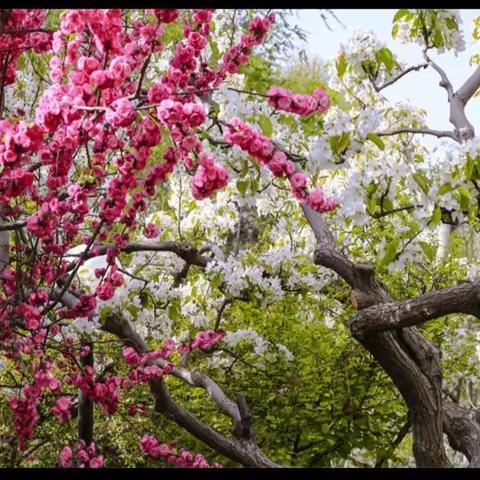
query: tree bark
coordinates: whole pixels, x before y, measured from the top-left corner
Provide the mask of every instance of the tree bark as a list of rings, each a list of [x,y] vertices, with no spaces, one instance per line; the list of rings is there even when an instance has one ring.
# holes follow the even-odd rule
[[[79,389],[78,396],[78,434],[79,440],[83,440],[88,447],[93,440],[93,429],[94,425],[93,410],[93,403],[85,394],[81,389]],[[83,367],[90,366],[93,368],[94,362],[93,345],[90,343],[82,343],[82,346],[87,346],[91,348],[87,356],[80,357],[80,362]]]
[[[372,354],[396,385],[406,402],[410,412],[413,437],[413,451],[417,467],[445,467],[450,466],[443,443],[441,375],[438,352],[418,331],[414,326],[393,332],[371,332],[364,334],[353,331],[352,335]],[[331,269],[341,276],[352,288],[352,299],[355,307],[361,310],[377,305],[393,303],[392,299],[384,286],[375,278],[373,266],[352,262],[335,249],[335,240],[332,233],[325,224],[322,216],[304,204],[303,211],[316,237],[317,247],[314,257],[315,263]]]

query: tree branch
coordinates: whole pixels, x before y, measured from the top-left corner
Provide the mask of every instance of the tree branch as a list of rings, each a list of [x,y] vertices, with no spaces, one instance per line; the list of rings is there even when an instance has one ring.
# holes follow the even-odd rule
[[[480,427],[474,416],[473,412],[461,407],[448,399],[443,399],[443,425],[451,446],[456,450],[461,452],[469,459],[469,468],[476,468],[480,467]]]
[[[413,437],[413,449],[417,467],[444,467],[449,465],[443,442],[441,399],[441,371],[439,365],[438,351],[413,327],[397,332],[376,332],[358,336],[353,332],[355,337],[375,358],[394,382],[408,405],[411,414]],[[351,300],[354,307],[360,310],[376,305],[393,303],[386,289],[375,277],[373,266],[352,262],[334,248],[334,237],[325,224],[320,214],[305,206],[301,206],[317,240],[317,247],[314,258],[315,263],[331,269],[338,273],[352,288]],[[428,358],[428,362],[422,359]]]
[[[140,241],[136,242],[132,242],[121,248],[120,251],[126,253],[144,252],[148,251],[153,252],[170,252],[174,253],[189,264],[204,268],[213,258],[199,254],[197,249],[185,242],[165,241],[155,242]],[[109,248],[116,248],[115,246],[99,245],[95,252],[89,251],[85,257],[87,259],[98,256],[106,255]]]
[[[27,222],[23,221],[24,222],[10,222],[0,223],[0,232],[5,231],[14,230],[18,230],[26,226]]]
[[[434,136],[438,138],[446,137],[451,138],[456,141],[458,141],[458,137],[454,132],[450,131],[444,131],[434,130],[427,128],[401,128],[395,130],[383,132],[377,132],[376,135],[380,137],[385,136],[391,136],[400,134],[404,133],[421,134],[425,134]]]
[[[155,410],[167,414],[178,424],[193,435],[223,455],[246,466],[255,467],[276,467],[280,466],[268,458],[258,447],[252,438],[246,439],[233,439],[226,437],[207,425],[174,402],[170,395],[163,379],[152,379],[150,383],[150,388],[155,399]],[[180,376],[185,381],[203,385],[207,390],[222,406],[223,411],[238,417],[241,422],[242,418],[238,406],[226,397],[213,380],[197,372],[192,374],[182,369],[175,369],[175,374]],[[147,349],[146,344],[127,320],[110,316],[104,325],[103,330],[112,333],[124,341],[128,345],[134,348],[138,353],[145,353]]]
[[[465,110],[466,104],[474,94],[480,87],[480,66],[475,71],[455,93],[453,87],[444,70],[429,57],[426,48],[423,53],[425,58],[439,74],[441,78],[440,86],[446,89],[449,103],[450,103],[450,121],[455,127],[456,131],[457,141],[461,143],[475,136],[475,131],[473,126],[466,117]]]
[[[83,390],[79,389],[78,396],[78,436],[79,440],[83,440],[88,446],[93,440],[93,428],[94,424],[93,409],[93,403],[86,395]],[[83,367],[90,366],[93,368],[94,361],[93,350],[93,344],[84,342],[81,346],[89,347],[90,351],[86,356],[80,357],[80,362]]]
[[[430,58],[427,52],[427,47],[423,51],[423,55],[426,61],[437,71],[441,78],[440,86],[446,89],[449,103],[453,97],[454,93],[452,84],[449,79],[445,71],[435,62]]]
[[[349,320],[348,324],[354,335],[360,335],[373,331],[384,331],[418,325],[426,321],[454,313],[461,313],[470,314],[480,318],[480,281],[463,283],[455,286],[434,291],[405,301],[380,304],[362,310]]]
[[[418,71],[422,68],[427,68],[429,64],[428,63],[425,63],[414,66],[412,66],[408,68],[403,71],[397,76],[391,80],[381,85],[381,86],[377,85],[375,81],[371,80],[374,88],[377,92],[379,92],[385,88],[395,83],[404,76],[409,73],[413,71]]]

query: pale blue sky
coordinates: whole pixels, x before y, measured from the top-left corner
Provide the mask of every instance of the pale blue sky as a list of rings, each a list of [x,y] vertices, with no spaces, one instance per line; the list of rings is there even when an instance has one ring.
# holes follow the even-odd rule
[[[345,26],[345,29],[334,20],[328,19],[333,31],[328,30],[321,17],[319,10],[296,10],[294,16],[294,21],[308,33],[306,49],[309,56],[315,56],[327,60],[336,55],[339,49],[340,43],[345,43],[356,28],[374,31],[400,59],[411,65],[423,63],[421,49],[416,44],[402,44],[393,40],[391,34],[392,20],[397,9],[339,9],[333,11]],[[410,73],[395,84],[383,91],[386,97],[393,102],[400,100],[409,100],[412,104],[425,109],[428,113],[428,126],[433,129],[448,130],[452,128],[448,118],[448,104],[445,90],[439,86],[439,76],[432,68]],[[469,59],[474,52],[480,53],[480,41],[475,45],[471,35],[472,29],[472,20],[480,15],[480,10],[463,9],[461,13],[466,49],[456,57],[453,53],[446,52],[440,55],[431,55],[447,73],[454,87],[458,88],[473,71],[475,67],[469,66]],[[480,131],[480,97],[476,97],[467,105],[467,114],[475,127]]]

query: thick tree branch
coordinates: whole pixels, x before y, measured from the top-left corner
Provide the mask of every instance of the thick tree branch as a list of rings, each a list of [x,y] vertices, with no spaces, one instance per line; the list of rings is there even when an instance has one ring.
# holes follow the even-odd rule
[[[440,86],[446,89],[449,103],[450,103],[450,121],[455,127],[459,143],[461,143],[474,137],[475,133],[474,127],[466,117],[465,108],[467,103],[470,99],[480,87],[480,66],[475,71],[455,93],[453,87],[444,70],[429,57],[426,48],[423,53],[425,58],[439,74],[441,78]]]
[[[6,231],[17,230],[18,230],[26,226],[27,221],[22,221],[24,222],[8,222],[0,223],[0,232]]]
[[[441,399],[441,374],[438,351],[413,327],[394,332],[369,333],[364,335],[357,335],[353,332],[355,337],[375,358],[391,378],[401,393],[410,410],[414,443],[413,449],[417,467],[442,467],[450,466],[443,443]],[[302,206],[304,212],[317,240],[317,246],[314,259],[315,263],[331,269],[340,275],[353,289],[351,297],[353,306],[360,310],[377,305],[393,302],[385,287],[375,278],[373,266],[352,262],[334,248],[334,236],[325,224],[321,215],[306,206]]]
[[[456,450],[462,452],[468,459],[470,468],[480,468],[480,427],[473,411],[468,410],[460,406],[448,399],[443,399],[443,425],[451,446]]]
[[[196,248],[185,242],[165,241],[155,242],[140,241],[136,242],[132,242],[121,248],[120,251],[125,253],[146,252],[169,252],[174,253],[189,264],[204,268],[213,258],[199,254]],[[95,252],[89,251],[85,257],[87,259],[98,256],[106,255],[109,248],[117,248],[113,246],[103,245],[99,245]]]
[[[421,324],[428,320],[454,313],[462,313],[474,315],[480,318],[480,281],[463,283],[455,286],[434,291],[405,301],[380,304],[365,309],[357,313],[348,323],[354,335],[359,335],[374,331],[392,330]]]
[[[325,224],[322,216],[306,205],[302,203],[301,207],[308,222],[314,233],[317,243],[314,260],[317,265],[322,265],[334,271],[348,283],[351,287],[355,287],[356,281],[353,263],[335,249],[335,239],[332,233]]]
[[[465,106],[471,98],[476,92],[480,87],[480,68],[479,66],[465,82],[457,91],[455,95]]]
[[[435,62],[430,58],[427,52],[427,48],[424,48],[423,55],[426,61],[437,71],[441,78],[440,86],[446,89],[449,103],[453,97],[454,93],[452,84],[449,79],[445,71]]]

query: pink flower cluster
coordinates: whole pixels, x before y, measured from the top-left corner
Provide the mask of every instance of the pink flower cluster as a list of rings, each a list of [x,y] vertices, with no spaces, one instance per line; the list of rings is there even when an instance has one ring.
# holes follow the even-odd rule
[[[319,88],[315,89],[312,95],[296,94],[281,87],[272,87],[267,91],[268,103],[277,109],[303,116],[307,116],[315,112],[323,113],[327,110],[330,104],[328,96],[323,89]]]
[[[206,116],[204,107],[197,103],[183,103],[167,99],[161,102],[157,110],[158,119],[162,121],[166,126],[171,127],[175,126],[183,130],[187,130],[192,127],[197,127],[204,123]]]
[[[172,339],[168,339],[164,348],[154,350],[154,351],[142,354],[138,353],[131,347],[126,347],[123,351],[123,355],[125,362],[129,365],[134,366],[143,365],[156,360],[160,358],[165,359],[169,358],[173,352],[175,347],[175,343]]]
[[[125,379],[118,376],[112,376],[108,377],[102,382],[96,382],[94,375],[94,369],[90,366],[85,366],[83,374],[75,374],[71,376],[67,376],[64,381],[68,384],[72,384],[83,391],[88,398],[94,402],[99,404],[105,415],[112,415],[117,411],[120,398],[119,390],[125,383]]]
[[[159,227],[156,224],[152,223],[148,223],[145,227],[143,232],[145,237],[150,239],[158,237],[161,231]]]
[[[162,458],[172,465],[175,465],[181,468],[222,468],[222,464],[214,463],[210,466],[208,462],[202,454],[194,454],[185,449],[181,449],[176,453],[171,444],[162,443],[160,444],[155,436],[151,435],[144,435],[140,442],[140,449],[142,453],[149,456],[154,459],[158,459]]]
[[[55,406],[52,408],[52,412],[56,415],[60,422],[60,423],[64,423],[72,418],[72,397],[68,396],[62,396],[57,399]]]
[[[213,155],[209,154],[202,154],[199,159],[199,166],[192,180],[192,192],[194,199],[201,200],[210,196],[217,190],[224,188],[228,183],[229,177],[228,173],[224,167],[215,162]]]
[[[324,213],[333,210],[339,205],[333,198],[323,198],[323,192],[320,187],[309,193],[307,190],[307,178],[304,173],[297,171],[295,164],[288,159],[287,155],[283,152],[275,149],[271,140],[263,135],[239,118],[235,117],[229,123],[225,132],[224,137],[227,142],[238,146],[252,156],[261,164],[267,167],[275,177],[285,177],[289,180],[294,197],[300,201],[306,203],[318,212]]]
[[[97,303],[95,296],[88,294],[81,294],[76,303],[72,308],[65,310],[58,311],[61,318],[75,318],[88,317],[91,313],[95,311]]]
[[[177,348],[180,353],[189,352],[197,348],[202,349],[207,349],[222,339],[226,334],[226,332],[222,330],[213,331],[213,330],[199,332],[195,335],[194,339],[181,346]]]
[[[58,463],[61,468],[101,468],[104,463],[104,459],[103,455],[96,455],[96,448],[93,442],[87,447],[84,441],[80,441],[76,446],[74,451],[70,446],[65,446],[61,451],[59,455]]]
[[[46,360],[33,365],[34,379],[33,383],[29,385],[25,385],[21,390],[21,398],[14,394],[10,399],[10,407],[14,415],[13,420],[14,429],[19,441],[19,448],[22,450],[26,448],[26,440],[32,438],[33,434],[34,428],[38,420],[38,405],[44,390],[48,390],[54,393],[58,392],[60,388],[60,381],[50,373],[51,361]]]
[[[72,396],[60,394],[61,379],[54,377],[49,346],[57,347],[61,327],[73,318],[90,317],[97,307],[97,300],[110,300],[124,281],[116,260],[121,250],[144,226],[142,213],[147,213],[157,188],[182,160],[193,175],[192,188],[194,197],[201,200],[228,184],[228,172],[204,149],[199,133],[207,118],[205,106],[199,102],[198,90],[216,87],[248,60],[253,48],[263,41],[274,20],[273,15],[253,18],[239,42],[226,52],[217,69],[207,64],[204,50],[208,46],[213,9],[197,9],[189,16],[183,14],[183,39],[176,43],[166,74],[149,88],[146,72],[151,56],[162,49],[164,24],[176,21],[181,12],[175,9],[153,9],[133,20],[120,9],[67,10],[60,18],[60,28],[54,33],[38,31],[45,23],[45,10],[12,9],[6,13],[5,28],[0,36],[0,62],[4,67],[4,84],[9,86],[15,80],[17,61],[21,53],[29,49],[37,53],[47,53],[49,86],[40,91],[40,97],[30,114],[20,111],[11,113],[11,119],[0,121],[0,201],[6,221],[25,221],[28,234],[33,235],[35,256],[31,256],[23,242],[9,242],[15,268],[4,267],[0,281],[0,348],[22,374],[23,388],[10,398],[14,431],[23,449],[34,432],[45,391],[53,393],[57,401],[50,409],[60,422],[67,422],[72,416]],[[87,347],[80,350],[71,336],[62,342],[54,364],[62,373],[64,385],[81,390],[108,415],[118,412],[121,390],[159,378],[171,372],[171,363],[160,368],[158,360],[169,358],[175,346],[172,340],[163,348],[140,354],[128,347],[123,352],[126,363],[131,367],[127,377],[111,376],[98,380],[91,365],[79,370],[78,358],[88,355]],[[277,176],[288,177],[296,196],[306,195],[306,177],[295,169],[295,165],[267,139],[239,124],[227,133]],[[88,245],[85,258],[106,253],[107,266],[94,272],[100,283],[93,293],[86,293],[75,276],[68,289],[79,298],[71,308],[63,308],[51,292],[61,287],[82,258],[67,257],[67,251],[80,243]],[[60,454],[59,464],[64,467],[101,467],[104,457],[95,454],[95,445],[78,444],[75,450],[67,445]],[[209,466],[204,457],[182,450],[177,452],[146,438],[145,450],[178,466],[195,467]],[[225,332],[202,331],[177,351],[209,348],[223,337]],[[317,210],[330,208],[330,204],[316,190],[307,197]],[[166,129],[169,143],[159,161],[154,153],[162,141],[162,129]],[[148,239],[159,234],[156,225],[146,224],[144,232]],[[128,412],[142,412],[145,408],[134,405]],[[155,115],[154,106],[144,106],[148,100],[158,108]],[[326,103],[317,96],[318,105]],[[22,290],[17,284],[20,277]]]
[[[256,17],[249,23],[249,34],[242,34],[239,42],[231,47],[223,56],[219,66],[219,74],[218,79],[214,82],[214,86],[218,86],[226,76],[227,72],[231,74],[238,72],[239,67],[249,61],[252,48],[261,44],[264,40],[271,26],[276,19],[273,13],[265,17]]]
[[[0,63],[3,67],[4,75],[3,81],[4,85],[10,85],[15,83],[17,62],[21,54],[25,51],[31,49],[36,53],[42,53],[47,51],[51,48],[52,40],[52,34],[49,32],[34,31],[40,28],[45,21],[47,10],[43,9],[12,9],[10,10],[5,10],[5,24],[0,35]]]
[[[126,98],[121,98],[116,100],[109,105],[106,111],[105,118],[107,122],[114,126],[119,127],[127,127],[134,121],[135,117],[135,110],[131,102]]]
[[[31,216],[27,221],[27,230],[32,234],[38,237],[47,237],[53,234],[58,224],[59,218],[66,211],[64,210],[65,204],[62,202],[58,202],[57,198],[50,201],[42,203],[41,207],[39,212]]]
[[[310,192],[307,198],[305,203],[315,210],[321,213],[325,213],[329,211],[333,210],[338,207],[338,202],[334,198],[330,197],[325,197],[323,192],[321,188],[317,188]]]
[[[177,19],[179,15],[179,13],[178,9],[153,9],[148,12],[156,16],[159,22],[164,23],[171,23]]]

